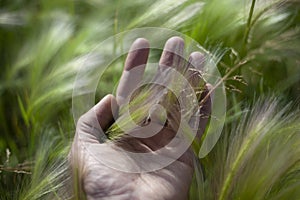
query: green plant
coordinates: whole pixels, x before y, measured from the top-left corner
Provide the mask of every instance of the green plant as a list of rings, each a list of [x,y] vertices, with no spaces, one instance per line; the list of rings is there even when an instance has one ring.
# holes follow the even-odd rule
[[[293,0],[244,1],[232,0],[221,1],[211,0],[147,1],[143,0],[131,2],[123,1],[61,1],[57,0],[31,1],[24,0],[14,1],[5,0],[0,2],[0,59],[1,66],[0,81],[0,178],[0,187],[1,199],[32,199],[47,198],[43,195],[53,195],[60,185],[55,185],[64,168],[60,166],[67,154],[67,148],[74,133],[74,123],[70,112],[73,83],[77,72],[86,56],[101,41],[111,35],[136,27],[155,26],[170,28],[181,32],[195,39],[214,55],[220,71],[223,76],[227,90],[228,105],[229,109],[223,136],[214,150],[208,157],[201,161],[205,180],[197,179],[201,187],[190,190],[203,195],[203,199],[220,199],[237,198],[240,194],[249,199],[253,191],[257,192],[256,198],[291,199],[299,196],[296,189],[299,188],[299,164],[289,167],[299,153],[292,146],[299,143],[296,133],[299,129],[295,113],[287,109],[288,117],[281,117],[275,113],[263,113],[257,109],[251,112],[251,116],[240,119],[245,113],[246,102],[253,101],[266,94],[271,93],[282,98],[287,102],[295,102],[299,97],[300,17],[299,10],[300,6],[299,1]],[[122,60],[105,73],[107,90],[99,89],[97,96],[101,97],[106,93],[111,91],[121,72]],[[264,129],[253,123],[256,119],[260,119],[263,114],[267,120],[262,122],[266,127],[274,125],[278,130],[271,127],[265,131],[262,137],[257,140],[257,133]],[[97,66],[101,61],[97,56],[87,64]],[[270,156],[265,160],[266,154],[263,150],[265,146],[269,148]],[[238,186],[240,193],[233,193],[232,187]],[[258,175],[267,173],[265,180],[261,180]],[[273,109],[275,102],[271,100],[269,109]],[[280,165],[280,176],[274,175]],[[256,183],[247,188],[247,181]],[[252,168],[257,169],[257,174],[250,173]],[[119,45],[115,42],[112,46],[116,50]],[[271,163],[275,162],[279,165],[272,168]],[[275,152],[282,157],[275,159]],[[204,196],[217,194],[221,196]],[[253,139],[247,144],[249,137]],[[234,160],[235,155],[240,159]],[[231,166],[235,170],[230,172]],[[234,127],[239,127],[237,132]],[[268,179],[273,175],[274,179]]]

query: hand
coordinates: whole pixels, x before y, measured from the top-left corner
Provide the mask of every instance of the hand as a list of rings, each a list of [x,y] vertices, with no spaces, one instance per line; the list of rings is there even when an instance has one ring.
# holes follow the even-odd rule
[[[118,170],[109,166],[109,162],[114,166],[118,165],[128,169],[135,162],[129,159],[124,157],[128,154],[121,154],[124,150],[137,153],[142,153],[146,152],[155,155],[155,151],[165,146],[171,139],[175,137],[177,129],[173,113],[181,114],[176,106],[167,110],[167,115],[161,130],[153,136],[146,138],[122,137],[116,142],[112,141],[100,142],[102,137],[107,129],[114,123],[114,116],[118,116],[119,112],[119,107],[123,105],[141,81],[147,61],[149,52],[149,45],[147,40],[143,39],[137,39],[132,45],[126,60],[124,70],[117,91],[116,98],[112,95],[107,95],[89,111],[80,118],[77,124],[76,133],[69,156],[72,167],[80,181],[78,181],[85,194],[88,199],[187,199],[190,186],[194,170],[193,161],[193,153],[190,147],[176,160],[163,168],[153,171],[141,173],[131,173]],[[197,91],[197,86],[202,79],[198,69],[202,68],[204,56],[199,52],[191,53],[188,64],[182,64],[182,58],[184,43],[182,39],[177,37],[172,37],[166,43],[159,64],[159,69],[160,73],[173,67],[182,66],[183,70],[178,70],[184,73],[195,91]],[[198,95],[199,100],[205,100],[200,109],[201,116],[206,116],[201,119],[196,131],[197,133],[196,138],[200,137],[206,126],[210,112],[211,103],[210,98],[203,99],[208,94],[207,90]],[[150,116],[152,125],[159,124],[159,120],[155,120],[155,112]],[[141,135],[144,133],[138,129],[134,131]],[[146,165],[151,165],[152,160],[148,160]],[[159,98],[160,102],[162,98],[154,95],[154,99]],[[164,101],[163,106],[169,105],[167,101]],[[192,123],[193,119],[188,122]]]

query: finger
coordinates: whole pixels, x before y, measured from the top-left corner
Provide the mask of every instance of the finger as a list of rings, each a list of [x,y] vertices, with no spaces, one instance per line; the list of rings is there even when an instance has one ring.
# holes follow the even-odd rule
[[[189,67],[195,68],[200,71],[202,72],[204,67],[205,62],[205,58],[204,54],[203,54],[200,52],[194,52],[190,54],[189,60],[188,64],[189,62]]]
[[[203,98],[202,105],[200,105],[200,117],[199,128],[197,134],[198,137],[200,138],[203,134],[208,124],[209,118],[211,117],[212,103],[212,99],[213,95],[209,92],[212,90],[212,85],[208,84],[206,84],[206,90],[202,93],[201,98],[202,100]]]
[[[191,53],[188,61],[188,65],[186,74],[189,82],[194,89],[199,92],[200,89],[203,89],[204,83],[204,81],[201,73],[202,73],[204,66],[204,62],[205,58],[203,54],[199,52],[194,52],[192,53]]]
[[[124,69],[117,89],[116,96],[118,104],[121,105],[125,103],[125,101],[135,89],[139,84],[143,76],[149,53],[149,44],[147,40],[142,38],[138,38],[140,39],[135,40],[131,47],[126,59]]]
[[[211,115],[212,105],[212,100],[213,95],[211,91],[212,89],[212,85],[210,84],[206,84],[205,86],[205,90],[201,93],[199,109],[198,110],[196,114],[191,118],[190,123],[191,127],[193,127],[197,129],[197,136],[196,136],[199,140],[203,134],[208,124],[209,119]],[[195,126],[198,122],[194,121],[198,119],[200,119],[198,126],[196,128]]]
[[[92,143],[99,143],[105,136],[105,132],[111,125],[114,121],[114,117],[112,116],[116,116],[118,111],[118,108],[116,100],[113,95],[107,95],[98,103],[91,109],[88,112],[81,116],[77,124],[76,131],[78,136],[77,139],[87,142]]]
[[[169,38],[164,47],[164,49],[159,62],[159,67],[162,71],[163,70],[169,67],[176,67],[180,66],[182,60],[184,48],[184,42],[182,38],[178,37],[173,37],[171,38],[170,39]]]
[[[204,90],[205,82],[202,76],[201,72],[203,68],[203,64],[204,56],[202,53],[198,52],[192,52],[189,57],[188,62],[186,65],[187,70],[184,73],[184,75],[187,80],[181,92],[181,100],[185,106],[186,108],[185,110],[190,114],[186,115],[189,117],[196,113],[198,109],[198,102],[199,102],[201,98],[201,94]]]

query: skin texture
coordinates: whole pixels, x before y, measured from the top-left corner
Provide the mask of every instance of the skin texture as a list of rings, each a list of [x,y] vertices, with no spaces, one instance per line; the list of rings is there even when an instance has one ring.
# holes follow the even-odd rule
[[[166,167],[152,172],[142,173],[129,173],[116,170],[100,162],[94,155],[101,157],[101,159],[107,159],[111,162],[120,163],[125,166],[130,163],[122,162],[122,158],[118,152],[125,149],[135,152],[153,152],[162,147],[169,142],[170,138],[174,137],[176,131],[171,127],[166,126],[160,132],[153,136],[148,138],[126,138],[120,143],[108,142],[102,143],[98,142],[102,134],[110,127],[114,120],[113,116],[117,116],[119,107],[124,103],[126,98],[130,95],[136,85],[141,81],[147,61],[149,50],[149,45],[147,40],[139,38],[132,45],[126,60],[123,73],[117,91],[116,98],[112,95],[108,95],[104,98],[89,111],[80,118],[77,124],[76,133],[70,153],[69,158],[72,167],[75,172],[75,176],[79,179],[80,187],[84,193],[78,194],[84,196],[88,199],[160,199],[187,199],[189,189],[194,171],[192,150],[188,149],[180,158]],[[183,54],[184,44],[183,40],[178,37],[172,37],[166,43],[161,57],[159,63],[158,71],[179,65],[182,60],[181,55]],[[210,98],[201,106],[200,113],[206,117],[201,120],[198,130],[197,137],[199,138],[205,129],[210,111],[211,103]],[[186,67],[189,68],[197,67],[200,71],[203,64],[203,55],[198,52],[193,52],[188,59],[189,63]],[[199,76],[190,72],[189,80],[192,86],[200,82]],[[199,101],[207,94],[207,90],[199,96]],[[155,125],[155,118],[151,119]],[[90,128],[96,126],[101,128]]]

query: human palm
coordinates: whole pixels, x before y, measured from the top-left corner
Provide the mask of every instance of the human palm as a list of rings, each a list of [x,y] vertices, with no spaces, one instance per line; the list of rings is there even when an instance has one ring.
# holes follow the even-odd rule
[[[193,161],[193,154],[191,148],[187,148],[180,157],[175,159],[167,165],[158,167],[156,161],[151,159],[142,161],[134,159],[126,152],[139,153],[145,153],[156,156],[157,151],[169,143],[175,136],[179,128],[173,125],[171,117],[168,113],[181,113],[175,109],[168,110],[164,120],[158,119],[156,111],[140,125],[145,126],[149,125],[149,119],[151,119],[151,128],[147,131],[158,130],[156,134],[149,137],[122,137],[116,142],[112,140],[106,140],[106,142],[99,142],[104,133],[113,123],[119,112],[119,107],[123,105],[140,81],[142,77],[147,60],[149,51],[149,43],[144,39],[137,39],[133,44],[126,60],[123,74],[118,87],[116,99],[111,95],[107,95],[96,105],[79,119],[76,129],[76,133],[70,154],[71,164],[73,168],[77,171],[80,182],[85,195],[89,199],[187,199],[189,188],[191,183],[194,170]],[[167,41],[159,64],[159,68],[167,68],[176,65],[180,56],[183,51],[184,44],[182,38],[174,37]],[[193,64],[187,67],[201,67],[203,58],[202,53],[196,52],[190,55],[189,62]],[[197,132],[197,137],[202,134],[207,122],[207,118],[203,118],[200,122]],[[207,115],[210,111],[210,99],[201,107],[201,113]],[[144,133],[143,128],[134,130],[142,136]],[[142,170],[153,164],[155,170]],[[167,161],[171,155],[164,155]],[[167,106],[169,102],[163,102]],[[189,81],[194,82],[191,78]],[[203,93],[201,97],[203,100]]]

